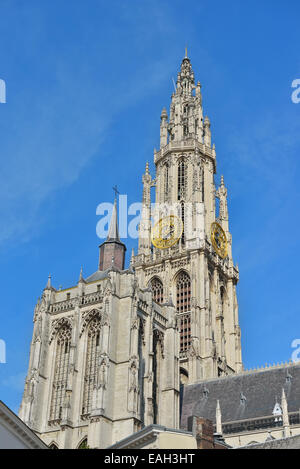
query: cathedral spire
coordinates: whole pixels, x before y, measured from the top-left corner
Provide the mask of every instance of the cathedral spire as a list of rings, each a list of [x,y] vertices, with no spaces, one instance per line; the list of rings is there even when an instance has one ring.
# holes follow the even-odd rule
[[[177,91],[179,91],[179,94],[182,94],[186,96],[190,96],[194,87],[194,73],[192,69],[191,62],[187,55],[187,48],[186,50],[186,54],[182,61],[181,66],[180,72],[178,73],[177,80]]]
[[[112,267],[115,267],[120,270],[124,269],[125,256],[126,248],[125,244],[121,242],[119,236],[118,223],[117,204],[117,200],[115,196],[108,234],[106,241],[99,246],[100,250],[99,265],[99,270],[102,271],[106,270]],[[113,190],[117,192],[117,188]]]
[[[115,197],[113,209],[107,238],[107,241],[120,241],[119,236],[118,226],[117,207],[117,201],[116,197]]]

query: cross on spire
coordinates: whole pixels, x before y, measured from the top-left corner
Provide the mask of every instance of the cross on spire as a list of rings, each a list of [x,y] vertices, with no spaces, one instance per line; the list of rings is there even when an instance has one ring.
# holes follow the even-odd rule
[[[117,185],[114,185],[116,186],[112,186],[114,187],[112,188],[115,194],[115,199],[117,199],[117,194],[121,194],[120,193],[118,190]]]

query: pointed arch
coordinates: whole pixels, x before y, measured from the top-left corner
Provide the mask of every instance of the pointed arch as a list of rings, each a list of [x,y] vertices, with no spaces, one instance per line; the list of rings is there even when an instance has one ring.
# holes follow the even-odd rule
[[[189,273],[184,270],[180,270],[177,274],[175,278],[176,290],[176,305],[178,313],[189,312],[191,307],[191,281]]]
[[[169,191],[169,162],[166,162],[164,166],[164,200],[166,201],[168,197]]]
[[[97,383],[97,373],[100,362],[101,348],[101,316],[99,312],[96,314],[91,314],[89,322],[86,327],[87,341],[86,356],[84,380],[83,398],[82,407],[82,415],[86,415],[90,413],[92,409],[93,401],[93,391]]]
[[[57,332],[56,341],[55,363],[52,387],[52,393],[50,409],[50,421],[59,421],[62,417],[62,410],[66,395],[70,357],[71,337],[72,332],[71,325],[67,322],[63,322],[60,328]]]
[[[191,342],[191,312],[190,314],[191,306],[191,282],[190,275],[186,271],[182,270],[177,274],[175,279],[176,291],[176,303],[177,313],[179,313],[180,335],[180,352],[186,352],[190,348]]]
[[[154,329],[153,334],[153,381],[152,385],[153,405],[153,424],[160,424],[161,394],[161,382],[162,378],[161,374],[162,370],[162,361],[164,357],[164,334],[159,329]]]
[[[54,449],[58,450],[59,448],[57,444],[55,444],[57,443],[53,441],[49,446],[50,449]]]
[[[88,441],[87,437],[84,437],[79,443],[77,447],[77,449],[89,449],[88,445]]]
[[[184,245],[185,241],[185,203],[182,201],[181,200],[180,207],[180,215],[183,227],[183,229],[181,237],[181,241]]]
[[[101,309],[96,309],[94,308],[90,310],[85,312],[82,317],[82,323],[79,337],[81,337],[84,332],[87,328],[92,319],[96,317],[100,319],[100,321],[103,315]]]
[[[152,291],[153,301],[154,301],[159,304],[162,304],[164,300],[164,291],[163,284],[159,277],[155,276],[150,280],[149,285]]]
[[[187,164],[184,158],[180,158],[178,161],[177,179],[178,181],[178,200],[181,200],[185,198],[186,185],[187,173]]]

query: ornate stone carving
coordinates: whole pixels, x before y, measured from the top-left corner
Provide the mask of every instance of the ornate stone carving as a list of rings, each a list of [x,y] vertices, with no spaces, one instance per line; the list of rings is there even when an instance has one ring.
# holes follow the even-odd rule
[[[81,337],[88,324],[89,324],[91,320],[95,318],[99,318],[101,321],[103,317],[104,316],[100,313],[102,312],[98,309],[91,309],[93,310],[86,311],[83,313],[82,318],[82,323],[81,325],[79,337]]]
[[[70,316],[68,317],[66,317],[58,319],[53,320],[51,324],[51,329],[49,341],[49,344],[52,344],[51,343],[58,332],[62,327],[67,326],[71,328],[72,328],[72,317]]]

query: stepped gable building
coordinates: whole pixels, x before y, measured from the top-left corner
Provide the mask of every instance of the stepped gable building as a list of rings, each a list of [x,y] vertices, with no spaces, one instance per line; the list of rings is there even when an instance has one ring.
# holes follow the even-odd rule
[[[217,379],[207,380],[191,385],[185,386],[181,419],[181,428],[190,431],[190,416],[196,416],[211,420],[215,425],[215,429],[218,434],[222,434],[226,442],[233,447],[262,443],[293,436],[300,435],[300,364],[289,364],[251,371],[246,371],[238,375],[234,375]],[[295,438],[290,442],[296,444],[299,439]]]
[[[28,371],[20,412],[20,418],[50,446],[61,448],[75,448],[80,447],[105,448],[152,424],[179,430],[180,404],[180,391],[184,383],[192,384],[202,379],[214,379],[242,371],[241,347],[236,286],[239,276],[238,268],[233,261],[227,202],[227,190],[222,177],[220,187],[215,187],[216,151],[211,139],[210,121],[203,113],[201,87],[200,82],[195,83],[190,59],[185,55],[178,74],[176,91],[172,94],[169,116],[164,108],[161,114],[160,129],[160,150],[154,152],[155,178],[150,175],[148,163],[143,178],[143,208],[139,234],[138,253],[132,255],[129,269],[124,269],[125,245],[119,240],[116,201],[114,207],[107,240],[100,247],[98,270],[85,279],[81,270],[77,284],[64,290],[58,290],[52,286],[50,277],[34,312],[34,322]],[[159,241],[165,243],[162,250],[152,237],[150,217],[151,191],[152,186],[155,190],[156,213],[175,205],[171,226],[164,226],[164,234]],[[175,226],[181,234],[173,241]]]

